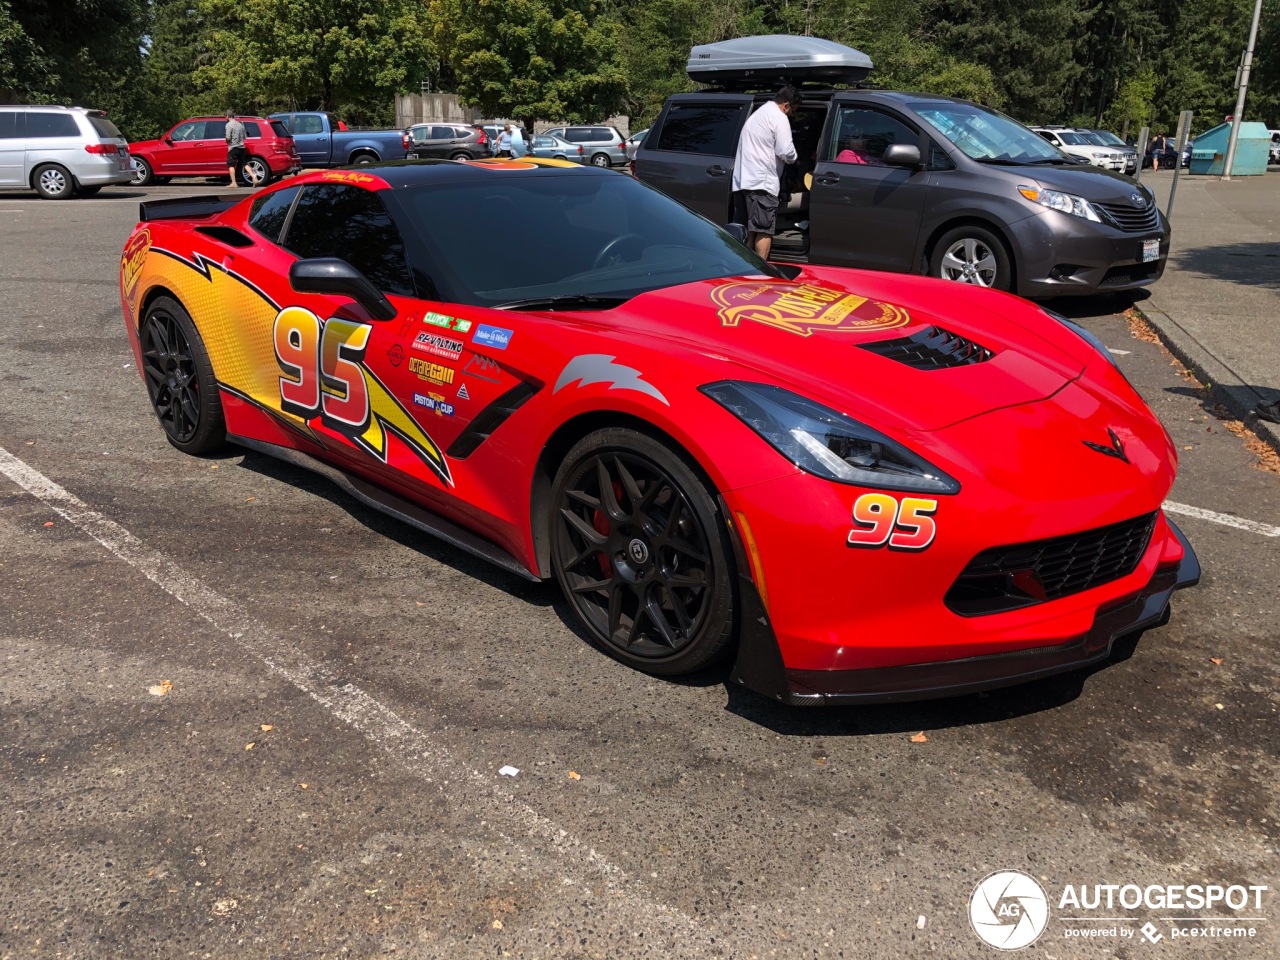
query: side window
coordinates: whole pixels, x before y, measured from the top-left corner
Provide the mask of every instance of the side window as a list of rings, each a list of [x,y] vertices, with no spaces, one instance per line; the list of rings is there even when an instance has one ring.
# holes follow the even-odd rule
[[[27,136],[31,138],[54,137],[75,137],[80,134],[74,117],[69,114],[61,113],[29,111],[27,115]]]
[[[919,142],[918,133],[896,118],[878,110],[842,104],[834,126],[832,142],[828,146],[827,158],[839,163],[883,165],[883,156],[889,146],[900,143],[915,144]]]
[[[246,132],[246,138],[258,138],[261,136],[259,124],[247,120],[244,124]],[[225,135],[225,124],[224,126],[224,137]]]
[[[453,128],[446,126],[437,126],[431,126],[430,140],[445,140],[452,139],[454,135]]]
[[[565,134],[565,139],[573,143],[582,143],[590,141],[591,135],[589,130],[569,128]]]
[[[378,194],[360,187],[341,184],[316,184],[305,186],[289,222],[283,245],[301,258],[336,257],[344,259],[362,272],[382,291],[406,296],[415,295],[408,268],[404,242]]]
[[[211,120],[206,122],[205,129],[203,135],[200,139],[209,140],[221,140],[225,139],[226,120]]]
[[[294,122],[294,132],[298,134],[319,134],[323,132],[323,122],[321,117],[317,115],[296,115]]]
[[[1038,131],[1039,135],[1045,140],[1051,143],[1057,143],[1052,133],[1045,131]]]
[[[278,244],[290,208],[301,187],[290,187],[257,197],[252,204],[248,222],[254,230],[273,242]]]
[[[188,141],[202,139],[205,126],[205,121],[188,121],[175,128],[170,135],[174,141]]]
[[[287,128],[284,123],[278,120],[269,121],[272,131],[276,137],[283,138],[287,138],[291,136]]]
[[[0,139],[14,139],[20,137],[18,119],[22,114],[18,111],[0,111]]]
[[[947,152],[938,144],[930,138],[929,142],[928,161],[928,169],[935,171],[942,171],[955,169],[955,164],[951,159]]]
[[[732,158],[735,154],[739,130],[743,114],[741,104],[690,104],[676,103],[670,105],[659,134],[655,149]]]

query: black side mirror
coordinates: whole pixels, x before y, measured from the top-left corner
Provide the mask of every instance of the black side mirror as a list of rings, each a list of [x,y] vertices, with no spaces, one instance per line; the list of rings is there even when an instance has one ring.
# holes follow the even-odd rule
[[[296,292],[345,295],[359,304],[376,320],[391,320],[397,315],[396,308],[366,276],[346,261],[338,258],[313,258],[296,261],[289,269],[290,285]]]
[[[745,245],[747,238],[747,232],[744,225],[739,223],[728,223],[724,228],[735,240],[741,244]]]
[[[918,167],[921,163],[920,151],[917,145],[911,144],[891,144],[886,150],[883,157],[884,162],[889,165],[908,167]]]

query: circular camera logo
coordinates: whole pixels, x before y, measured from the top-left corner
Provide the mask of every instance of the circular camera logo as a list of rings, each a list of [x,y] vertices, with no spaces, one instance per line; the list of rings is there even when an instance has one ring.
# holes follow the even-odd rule
[[[1046,894],[1038,882],[1030,876],[1019,871],[1008,870],[992,873],[977,884],[970,900],[969,915],[971,924],[976,934],[987,944],[1002,950],[1016,950],[1034,943],[1047,927],[1049,909]]]

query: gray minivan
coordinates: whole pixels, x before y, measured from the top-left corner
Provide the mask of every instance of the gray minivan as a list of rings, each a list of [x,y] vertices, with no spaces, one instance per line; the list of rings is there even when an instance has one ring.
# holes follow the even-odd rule
[[[798,159],[785,170],[771,259],[926,274],[1006,290],[1030,297],[1132,290],[1152,283],[1162,275],[1169,248],[1170,227],[1149,189],[1118,173],[1080,165],[1020,123],[977,104],[935,95],[860,89],[802,88],[802,104],[790,116]],[[732,171],[739,134],[748,117],[785,82],[804,78],[794,62],[790,67],[745,70],[708,91],[670,96],[635,157],[634,175],[720,225],[730,220]],[[777,36],[748,38],[694,48],[689,71],[692,78],[706,83],[717,48],[754,41],[777,48],[792,39],[857,56],[862,76],[871,66],[864,54],[828,41]],[[822,79],[831,81],[834,67],[824,66]]]
[[[64,199],[74,196],[86,197],[94,195],[104,186],[130,184],[133,174],[127,141],[102,110],[46,105],[0,106],[0,188],[32,188],[44,199]]]

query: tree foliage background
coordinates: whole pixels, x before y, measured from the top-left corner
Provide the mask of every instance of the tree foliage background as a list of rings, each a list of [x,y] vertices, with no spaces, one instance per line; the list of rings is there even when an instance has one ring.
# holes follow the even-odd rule
[[[682,72],[690,46],[744,35],[803,32],[855,46],[872,56],[876,85],[961,96],[996,107],[1025,122],[1103,125],[1123,134],[1145,124],[1172,132],[1180,109],[1194,110],[1197,132],[1217,123],[1234,110],[1236,70],[1246,43],[1254,0],[509,0],[0,0],[0,101],[73,103],[105,108],[132,140],[154,137],[185,116],[232,107],[244,112],[300,108],[333,109],[352,124],[390,124],[395,93],[418,92],[424,81],[491,115],[523,120],[593,122],[624,112],[635,130],[650,123],[668,94],[695,88]],[[1265,0],[1245,116],[1280,128],[1280,0]]]

